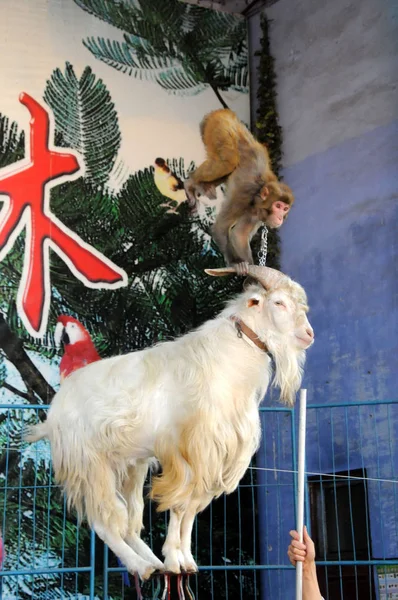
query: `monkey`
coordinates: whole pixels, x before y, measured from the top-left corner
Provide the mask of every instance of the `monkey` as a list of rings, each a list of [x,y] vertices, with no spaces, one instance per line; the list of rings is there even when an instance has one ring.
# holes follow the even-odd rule
[[[279,182],[271,167],[271,162],[266,146],[257,141],[231,109],[219,109],[206,115],[200,125],[200,133],[207,152],[207,158],[190,176],[184,183],[186,193],[191,207],[197,203],[197,195],[205,195],[211,199],[216,199],[216,187],[226,181],[226,197],[211,231],[214,240],[220,249],[228,266],[240,264],[244,271],[248,264],[253,264],[253,258],[249,242],[262,224],[272,228],[280,228],[294,202],[293,192],[285,183]]]
[[[184,183],[185,189],[189,200],[192,205],[196,204],[198,194],[205,195],[210,199],[216,199],[216,187],[228,180],[229,176],[237,169],[251,169],[253,178],[262,177],[266,183],[278,180],[272,170],[267,148],[255,139],[253,135],[239,119],[235,113],[229,109],[218,109],[205,116],[200,124],[200,133],[206,150],[207,158],[190,176]]]
[[[234,181],[234,187],[230,186],[225,199],[211,229],[211,234],[223,255],[227,266],[236,266],[240,275],[247,275],[247,265],[254,264],[250,243],[253,237],[261,226],[265,225],[271,229],[279,228],[285,220],[294,200],[290,187],[282,182],[270,182],[267,186],[251,181],[245,183],[243,174],[243,181]]]

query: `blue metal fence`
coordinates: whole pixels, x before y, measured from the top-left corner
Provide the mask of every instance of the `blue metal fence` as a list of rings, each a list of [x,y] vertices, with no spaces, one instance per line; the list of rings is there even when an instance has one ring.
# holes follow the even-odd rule
[[[0,458],[0,499],[2,532],[6,555],[2,573],[2,599],[7,600],[22,600],[26,598],[41,600],[56,598],[94,598],[95,537],[85,526],[81,527],[67,511],[66,502],[52,478],[51,459],[48,442],[29,445],[23,442],[22,435],[26,426],[36,422],[40,412],[46,409],[40,405],[2,405],[0,407],[0,439],[2,451]]]
[[[398,597],[394,587],[398,577],[398,451],[398,407],[394,401],[308,405],[307,424],[307,469],[306,521],[316,542],[320,581],[325,598],[347,600],[390,600]],[[4,405],[0,406],[0,437],[2,452],[0,459],[0,506],[2,510],[2,531],[7,554],[2,573],[2,599],[9,600],[66,598],[127,600],[137,597],[132,576],[129,587],[113,555],[83,526],[79,526],[66,509],[66,504],[52,478],[49,447],[46,441],[28,445],[22,442],[22,433],[26,425],[36,422],[45,406]],[[288,532],[295,524],[296,456],[296,415],[294,409],[265,407],[260,410],[264,434],[261,448],[236,493],[215,501],[197,520],[194,533],[194,552],[201,566],[199,575],[191,578],[191,587],[197,599],[212,598],[235,600],[249,598],[280,600],[294,597],[294,572],[287,559]],[[155,507],[148,503],[145,538],[159,556],[166,530],[165,516],[155,514]],[[156,597],[157,581],[143,585],[143,595],[147,599]]]
[[[307,413],[307,485],[306,520],[316,545],[319,577],[325,598],[347,600],[389,600],[398,598],[398,525],[397,517],[398,447],[398,404],[393,401],[374,401],[309,405]],[[278,600],[294,597],[294,578],[286,570],[287,533],[292,526],[293,509],[291,496],[295,483],[287,487],[282,485],[291,468],[290,456],[277,451],[277,471],[260,471],[260,482],[264,494],[259,500],[259,510],[268,528],[259,519],[259,531],[266,541],[263,547],[262,562],[265,566],[262,582],[263,597]],[[268,419],[264,423],[264,447],[268,458],[282,434],[275,435],[275,423]]]

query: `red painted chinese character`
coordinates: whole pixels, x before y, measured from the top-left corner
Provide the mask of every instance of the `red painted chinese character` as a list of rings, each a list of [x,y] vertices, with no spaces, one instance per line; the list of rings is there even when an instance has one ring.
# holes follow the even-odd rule
[[[27,137],[25,159],[0,170],[0,193],[8,196],[0,213],[0,262],[12,247],[18,235],[26,227],[26,234],[24,266],[17,301],[20,315],[29,332],[35,336],[41,336],[46,328],[51,296],[50,290],[49,251],[50,246],[63,259],[74,275],[88,287],[97,288],[117,288],[127,284],[127,276],[125,272],[92,247],[84,242],[51,213],[49,205],[49,189],[53,186],[76,178],[82,174],[77,157],[70,150],[66,153],[49,147],[50,121],[48,111],[25,92],[20,95],[20,102],[26,106],[31,114],[30,127],[30,144]]]

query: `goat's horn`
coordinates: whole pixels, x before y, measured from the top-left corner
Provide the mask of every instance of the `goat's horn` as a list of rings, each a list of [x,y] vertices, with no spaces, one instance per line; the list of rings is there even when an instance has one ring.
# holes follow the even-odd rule
[[[254,265],[248,265],[247,270],[248,275],[261,283],[266,289],[274,287],[277,284],[286,276],[279,271],[269,267]],[[211,269],[205,269],[206,273],[212,276],[222,276],[236,274],[236,268],[232,266],[230,267],[226,267]]]
[[[229,275],[236,274],[236,269],[233,267],[221,267],[223,268],[205,269],[205,272],[209,275],[217,277],[218,276],[224,276]]]
[[[269,289],[274,287],[282,281],[288,277],[276,269],[264,266],[253,265],[249,265],[247,270],[249,276],[254,278],[258,280],[262,284],[264,288]]]

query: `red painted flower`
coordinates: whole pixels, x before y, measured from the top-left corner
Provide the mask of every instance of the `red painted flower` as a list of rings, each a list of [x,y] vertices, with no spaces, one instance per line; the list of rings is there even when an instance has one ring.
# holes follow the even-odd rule
[[[52,214],[49,205],[49,188],[74,179],[82,175],[77,156],[72,150],[61,152],[54,147],[50,148],[50,120],[48,111],[28,94],[22,93],[19,100],[28,108],[31,115],[30,128],[30,141],[27,135],[25,154],[26,158],[0,170],[0,193],[8,196],[0,213],[0,262],[12,247],[18,235],[26,227],[26,234],[24,266],[17,301],[19,313],[28,331],[35,336],[41,336],[46,329],[51,296],[50,291],[49,253],[50,246],[63,259],[74,275],[88,287],[97,288],[117,288],[127,284],[127,276],[125,272],[92,247],[84,242]]]

